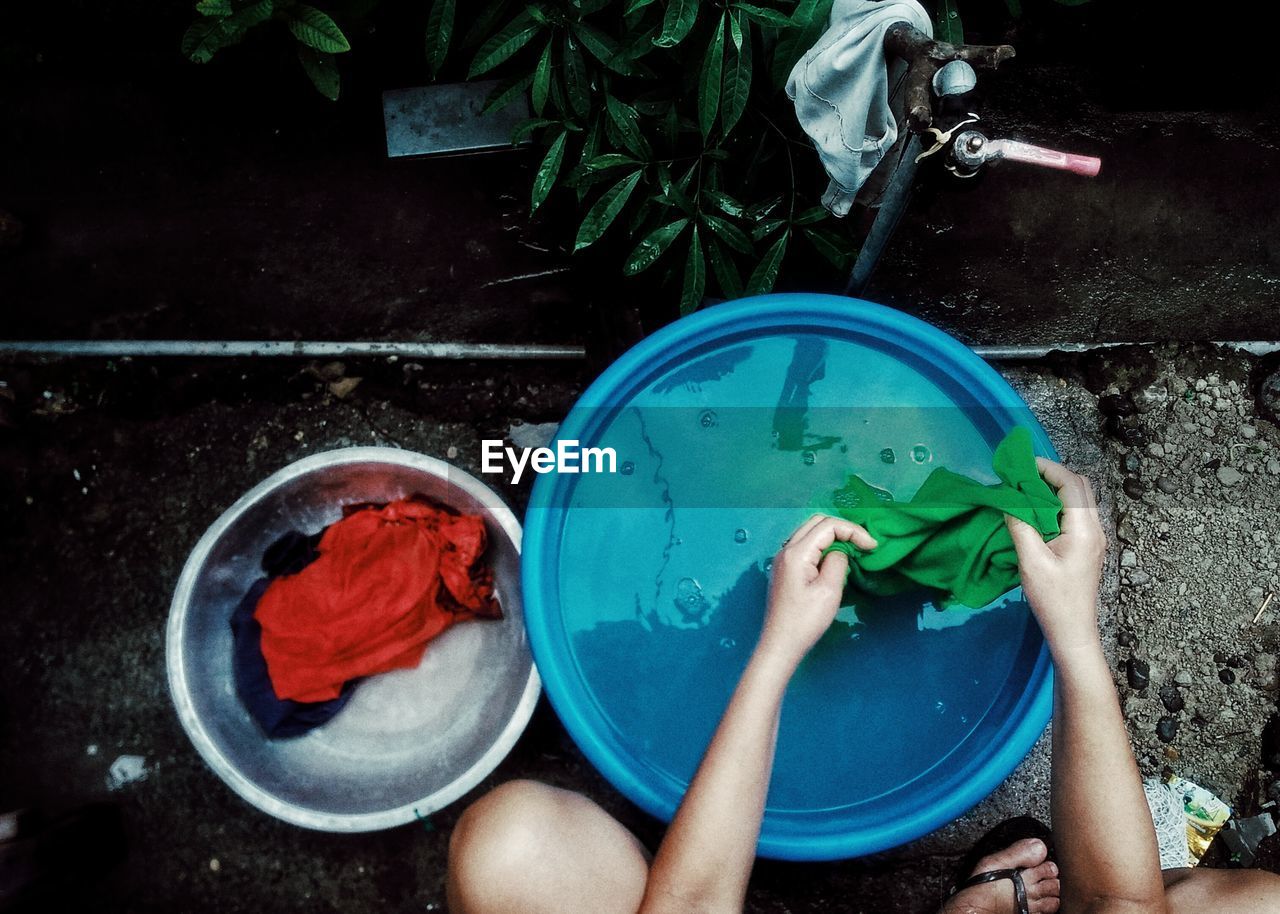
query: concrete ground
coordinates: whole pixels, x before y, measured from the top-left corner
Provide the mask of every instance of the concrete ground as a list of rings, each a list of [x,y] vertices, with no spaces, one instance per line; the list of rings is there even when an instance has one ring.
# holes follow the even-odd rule
[[[0,364],[0,556],[0,589],[7,595],[0,630],[8,661],[0,667],[0,804],[61,808],[92,799],[113,799],[122,805],[130,840],[128,859],[93,896],[103,911],[440,911],[447,835],[469,796],[423,823],[376,834],[341,836],[310,832],[277,822],[239,800],[204,766],[180,728],[167,694],[163,640],[168,601],[185,557],[207,525],[248,487],[292,460],[325,448],[372,443],[411,448],[477,471],[480,438],[506,436],[512,423],[557,421],[588,379],[578,365],[429,365],[381,360],[328,368],[282,361],[133,361]],[[1264,366],[1248,357],[1196,346],[1167,347],[1002,367],[1048,429],[1064,459],[1094,479],[1113,540],[1103,593],[1102,622],[1140,763],[1148,775],[1170,770],[1212,787],[1244,814],[1256,812],[1276,774],[1262,769],[1262,727],[1275,712],[1280,605],[1252,620],[1265,594],[1279,590],[1280,430],[1256,414],[1254,392]],[[903,849],[868,860],[811,865],[760,863],[753,878],[749,912],[924,912],[939,899],[956,857],[989,823],[1025,811],[1047,818],[1048,758],[1044,739],[1012,778],[965,818]],[[544,701],[514,751],[475,793],[511,777],[533,777],[587,792],[653,845],[661,829],[614,792],[585,761]],[[109,792],[107,770],[120,755],[143,756],[146,777]],[[328,386],[338,374],[363,380],[342,399]],[[525,483],[499,488],[519,512],[528,496]],[[1130,688],[1129,658],[1144,662],[1148,685]],[[1155,734],[1161,717],[1178,722],[1168,743]],[[1107,786],[1098,784],[1099,815],[1105,815]]]

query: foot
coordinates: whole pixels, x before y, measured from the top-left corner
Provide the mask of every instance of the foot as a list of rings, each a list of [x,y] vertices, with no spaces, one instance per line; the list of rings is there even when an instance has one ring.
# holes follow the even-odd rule
[[[1020,869],[1031,914],[1055,914],[1059,909],[1059,896],[1060,888],[1057,865],[1047,860],[1047,847],[1039,839],[1023,839],[998,852],[981,858],[970,875],[1005,869]],[[946,900],[942,908],[942,914],[1017,914],[1014,885],[1011,880],[1004,879],[967,888]]]

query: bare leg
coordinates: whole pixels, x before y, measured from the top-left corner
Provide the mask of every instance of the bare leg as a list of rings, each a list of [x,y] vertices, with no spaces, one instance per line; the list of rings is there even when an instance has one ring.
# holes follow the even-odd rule
[[[447,885],[448,908],[454,914],[606,914],[637,911],[643,896],[648,873],[648,856],[638,839],[597,805],[582,795],[532,781],[515,781],[499,786],[466,809],[450,839]]]
[[[1274,914],[1280,910],[1280,875],[1258,870],[1229,870],[1197,868],[1168,870],[1163,873],[1169,914],[1201,914],[1212,911],[1223,911],[1232,914]]]

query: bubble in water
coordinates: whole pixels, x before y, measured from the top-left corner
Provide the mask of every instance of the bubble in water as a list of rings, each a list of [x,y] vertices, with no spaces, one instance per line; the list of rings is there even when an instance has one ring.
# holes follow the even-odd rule
[[[721,638],[719,641],[719,646],[723,649],[729,650],[737,646],[735,639],[726,636]]]
[[[896,454],[892,448],[883,448],[879,454],[881,461],[887,464],[892,464],[896,462]]]
[[[703,410],[699,416],[699,422],[702,427],[708,429],[715,427],[718,423],[718,419],[716,413],[711,410]]]
[[[922,464],[931,461],[932,457],[932,453],[928,447],[922,444],[918,444],[912,448],[911,456],[913,461],[918,464]]]
[[[807,450],[802,453],[802,459],[805,464],[810,466],[814,465],[816,458],[815,451]]]
[[[773,564],[773,558],[771,557],[764,561],[763,566],[763,570],[767,573],[771,571]]]
[[[625,461],[621,464],[620,471],[623,475],[633,475],[635,468],[633,461]]]
[[[946,713],[946,707],[945,703],[941,701],[937,701],[935,705],[935,711],[940,715]]]
[[[735,542],[741,544],[746,543],[749,537],[747,529],[740,528],[735,531],[734,538]]]
[[[962,724],[967,724],[968,722],[968,717],[963,715],[960,719],[960,720]]]
[[[709,602],[700,584],[693,578],[685,577],[678,582],[674,602],[676,607],[686,621],[700,620],[709,611]]]

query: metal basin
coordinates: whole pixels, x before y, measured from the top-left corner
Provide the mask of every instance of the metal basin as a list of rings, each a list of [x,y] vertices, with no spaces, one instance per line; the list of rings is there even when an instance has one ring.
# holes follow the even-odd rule
[[[439,460],[399,449],[368,447],[327,451],[295,462],[259,484],[228,509],[201,538],[184,567],[170,608],[166,652],[170,689],[181,723],[204,760],[241,797],[277,818],[308,828],[345,832],[378,830],[422,818],[454,801],[479,783],[506,756],[526,725],[539,695],[540,681],[526,642],[520,587],[521,526],[506,505],[478,479]],[[230,613],[260,573],[259,561],[265,548],[286,530],[316,531],[338,520],[344,503],[391,501],[419,492],[466,512],[486,517],[496,593],[506,618],[457,625],[429,644],[420,666],[368,678],[357,687],[348,705],[329,723],[297,739],[270,740],[263,735],[237,697],[232,676]]]

